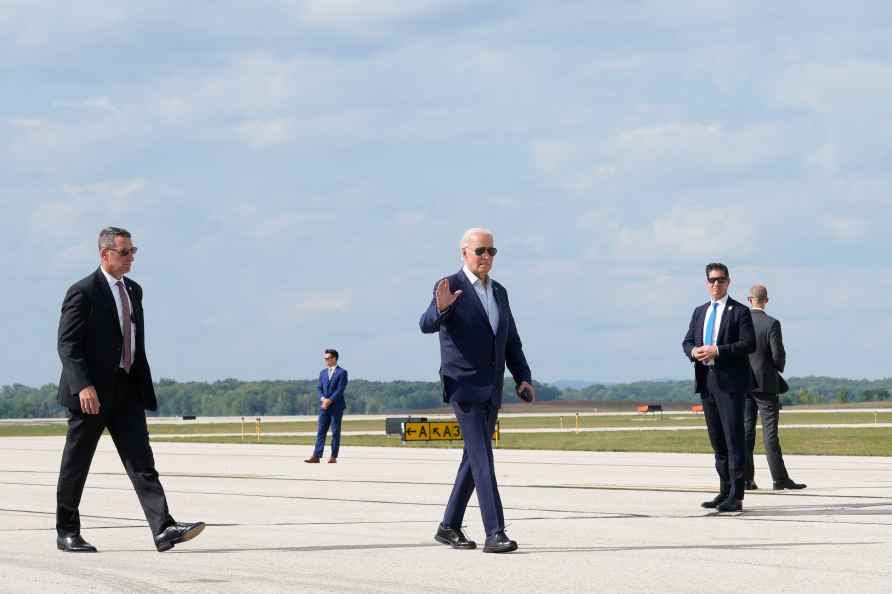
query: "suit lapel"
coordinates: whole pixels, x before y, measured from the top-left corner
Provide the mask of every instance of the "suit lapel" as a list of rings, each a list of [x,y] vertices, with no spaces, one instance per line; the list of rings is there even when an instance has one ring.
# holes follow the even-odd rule
[[[694,337],[695,341],[694,344],[698,346],[702,346],[705,344],[704,329],[706,315],[709,310],[710,303],[708,301],[707,303],[699,307],[694,329]]]
[[[458,273],[461,284],[463,282],[462,290],[472,302],[472,307],[476,308],[479,315],[486,324],[486,326],[492,330],[487,314],[475,289],[467,277],[463,269]]]
[[[110,287],[106,278],[101,269],[97,269],[95,276],[95,280],[100,298],[103,301],[101,309],[105,309],[109,311],[110,315],[110,320],[117,329],[120,336],[123,337],[121,322],[117,312],[117,307]]]
[[[737,305],[729,296],[724,307],[717,336],[716,344],[725,344],[725,339],[724,341],[729,319],[732,314],[732,306]]]
[[[505,307],[504,298],[501,291],[494,282],[490,279],[494,299],[496,303],[499,315],[499,320],[495,334],[498,335],[507,328],[508,315],[507,314],[507,308]]]
[[[125,287],[128,299],[129,299],[129,307],[134,329],[134,336],[137,337],[137,335],[140,331],[141,324],[139,323],[140,315],[137,310],[137,305],[133,295],[133,286],[132,281],[126,277],[122,277]]]

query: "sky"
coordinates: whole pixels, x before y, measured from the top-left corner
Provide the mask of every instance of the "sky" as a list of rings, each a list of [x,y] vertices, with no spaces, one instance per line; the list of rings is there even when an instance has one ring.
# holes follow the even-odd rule
[[[499,250],[492,275],[506,287],[534,379],[613,382],[693,376],[680,347],[694,307],[705,302],[704,264],[719,260],[731,267],[731,295],[743,301],[752,283],[769,287],[768,312],[781,320],[788,353],[787,376],[889,377],[892,190],[892,7],[886,2],[633,1],[618,3],[508,0],[259,0],[255,3],[46,1],[0,0],[0,263],[3,273],[0,307],[5,355],[0,358],[0,384],[41,385],[59,380],[55,333],[65,289],[98,266],[96,236],[107,224],[128,228],[140,250],[129,276],[144,286],[147,350],[154,377],[190,381],[311,378],[320,370],[322,349],[335,347],[352,378],[436,380],[438,341],[417,328],[436,280],[460,269],[459,240],[468,227],[490,227]]]

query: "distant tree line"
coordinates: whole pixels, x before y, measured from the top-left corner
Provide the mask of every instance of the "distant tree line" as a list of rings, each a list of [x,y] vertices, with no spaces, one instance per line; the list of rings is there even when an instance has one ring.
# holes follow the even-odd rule
[[[316,391],[316,380],[262,381],[244,381],[229,379],[213,382],[177,382],[171,379],[162,379],[155,384],[159,410],[149,415],[166,416],[196,415],[201,416],[254,416],[258,415],[279,416],[316,414],[320,403]],[[439,382],[421,382],[403,381],[381,382],[356,379],[350,381],[347,393],[349,413],[384,413],[436,408],[443,405]],[[40,418],[63,417],[65,411],[56,402],[57,385],[49,384],[36,388],[18,384],[3,386],[0,392],[0,418]],[[553,400],[560,397],[560,391],[552,386],[535,383],[541,400]],[[511,380],[506,380],[506,387],[514,384]]]
[[[892,377],[878,380],[856,380],[818,376],[787,379],[791,390],[781,396],[783,405],[889,401],[892,390]],[[570,400],[631,400],[643,403],[676,402],[694,402],[699,398],[694,394],[693,381],[653,381],[616,384],[594,384],[581,389],[562,389],[559,399]]]
[[[158,416],[196,415],[201,416],[282,416],[315,414],[318,409],[315,380],[261,381],[252,382],[229,379],[213,382],[180,382],[170,379],[162,379],[155,385],[159,403]],[[355,379],[350,381],[348,392],[348,413],[389,413],[442,407],[440,383],[403,381],[381,382]],[[691,381],[650,381],[618,384],[594,384],[581,389],[561,389],[545,384],[536,384],[539,400],[634,401],[640,403],[693,402],[697,400]],[[790,389],[782,398],[784,405],[887,401],[892,391],[892,378],[877,380],[854,380],[813,376],[789,379]],[[64,416],[64,411],[56,402],[57,385],[49,384],[36,388],[18,384],[3,386],[0,390],[0,418],[44,418]],[[509,377],[506,381],[506,390],[514,384]]]

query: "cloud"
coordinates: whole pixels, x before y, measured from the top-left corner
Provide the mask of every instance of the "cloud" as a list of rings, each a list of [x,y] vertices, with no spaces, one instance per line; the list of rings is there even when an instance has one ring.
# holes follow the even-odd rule
[[[78,227],[83,222],[91,218],[98,213],[104,213],[111,217],[124,217],[136,207],[138,199],[143,195],[146,189],[146,180],[138,178],[119,182],[102,182],[80,185],[64,184],[57,198],[39,202],[35,205],[31,215],[31,228],[32,236],[44,236],[68,227]]]
[[[615,141],[618,148],[637,158],[647,159],[664,158],[672,155],[689,151],[696,154],[702,154],[711,150],[723,139],[724,134],[721,126],[714,123],[698,123],[671,123],[637,128],[619,133]]]
[[[341,26],[354,27],[358,25],[367,25],[427,15],[445,9],[450,3],[444,0],[415,0],[411,2],[404,2],[400,0],[379,0],[372,2],[361,0],[305,0],[299,4],[299,13],[307,23],[314,25]]]
[[[698,204],[691,207],[674,209],[669,215],[654,221],[647,236],[651,238],[652,258],[658,253],[667,253],[689,257],[697,256],[708,259],[714,255],[731,254],[744,255],[750,252],[754,236],[754,225],[752,213],[746,209],[737,207],[720,207],[704,208]]]
[[[53,102],[53,106],[57,108],[76,109],[82,109],[95,110],[107,112],[114,114],[120,114],[120,109],[112,103],[108,97],[95,97],[77,101],[61,100],[57,100]]]
[[[825,143],[808,153],[805,157],[805,164],[810,168],[816,171],[827,174],[833,174],[839,171],[840,167],[840,148],[834,143]]]
[[[802,160],[799,142],[789,140],[789,131],[782,125],[761,123],[731,130],[718,122],[668,122],[619,130],[599,141],[566,139],[562,140],[536,141],[532,142],[532,161],[537,170],[569,191],[580,193],[594,193],[604,189],[614,189],[617,184],[630,184],[637,187],[664,184],[667,189],[679,184],[689,185],[692,179],[708,177],[735,177],[759,167],[787,160]]]
[[[294,322],[306,320],[322,314],[346,313],[352,309],[353,301],[353,295],[350,289],[340,291],[304,293],[298,296],[282,296],[282,302],[287,303],[280,315],[272,317],[270,321],[283,321]]]
[[[296,131],[296,121],[291,118],[275,118],[269,119],[245,121],[238,125],[237,134],[252,147],[256,149],[288,143],[293,139]]]
[[[133,225],[148,226],[161,210],[159,200],[172,194],[170,189],[151,185],[146,179],[135,178],[130,180],[96,182],[88,184],[65,184],[60,188],[32,199],[22,218],[25,222],[22,226],[20,240],[27,249],[27,258],[55,272],[63,271],[76,266],[95,255],[94,244],[98,232],[101,228],[111,224],[133,229]]]
[[[856,216],[837,213],[831,216],[825,216],[818,218],[818,222],[825,232],[829,233],[831,238],[839,241],[850,242],[862,240],[869,232],[871,225],[865,220]]]
[[[796,64],[788,68],[778,83],[778,94],[781,99],[793,105],[805,107],[820,113],[846,117],[862,117],[866,108],[872,111],[882,108],[892,102],[892,66],[889,62],[869,61],[864,60],[829,63],[814,63]],[[839,111],[858,105],[859,109],[847,114]]]

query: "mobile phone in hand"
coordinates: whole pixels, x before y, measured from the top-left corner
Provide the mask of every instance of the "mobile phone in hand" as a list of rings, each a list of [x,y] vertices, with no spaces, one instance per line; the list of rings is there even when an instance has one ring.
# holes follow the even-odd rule
[[[524,401],[528,403],[533,401],[533,395],[532,391],[528,388],[524,388],[518,392],[518,397]]]

